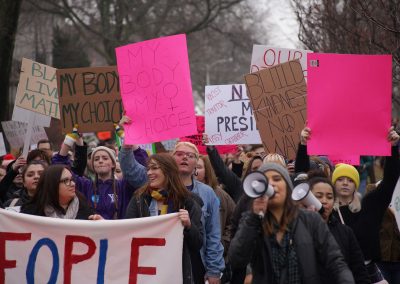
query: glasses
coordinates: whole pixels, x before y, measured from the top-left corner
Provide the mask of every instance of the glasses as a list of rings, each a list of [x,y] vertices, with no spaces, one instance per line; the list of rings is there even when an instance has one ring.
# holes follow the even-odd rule
[[[73,182],[75,185],[75,180],[72,178],[65,178],[61,180],[60,179],[60,183],[63,183],[67,186],[71,186]]]
[[[158,166],[152,165],[154,166],[151,166],[147,167],[147,171],[151,171],[149,170],[155,171],[161,168]]]
[[[197,159],[197,155],[194,153],[190,152],[178,151],[177,151],[173,154],[176,156],[180,158],[182,158],[186,156],[189,159],[193,159],[191,160]]]

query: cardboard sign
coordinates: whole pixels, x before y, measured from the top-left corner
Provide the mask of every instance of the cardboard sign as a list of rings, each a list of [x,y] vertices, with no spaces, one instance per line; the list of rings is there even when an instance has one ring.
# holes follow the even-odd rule
[[[245,75],[245,79],[248,92],[256,119],[257,127],[259,130],[264,146],[268,153],[278,153],[289,159],[295,159],[301,131],[304,127],[306,119],[306,99],[307,89],[301,65],[299,60],[295,60],[253,73]]]
[[[101,131],[114,130],[113,123],[118,123],[122,116],[123,110],[122,101],[120,95],[118,74],[115,66],[108,66],[106,67],[74,68],[70,69],[61,69],[57,70],[57,79],[59,92],[61,124],[63,133],[67,133],[71,132],[75,123],[79,125],[79,132],[96,132]]]
[[[182,265],[183,227],[176,213],[153,217],[123,220],[103,221],[70,220],[35,216],[7,211],[0,208],[0,250],[2,254],[0,258],[0,283],[7,283],[145,283],[182,283]]]
[[[29,123],[32,113],[35,117],[35,121],[36,125],[44,127],[49,127],[51,122],[51,118],[50,116],[46,116],[35,112],[24,109],[15,105],[14,106],[12,117],[12,121],[16,121]]]
[[[0,134],[0,156],[2,156],[6,154],[7,154],[6,148],[5,145],[3,135],[1,131]]]
[[[302,67],[305,79],[307,80],[307,54],[313,52],[310,50],[292,49],[280,48],[272,47],[264,45],[253,45],[253,48],[251,62],[250,73],[256,72],[279,64],[298,59]]]
[[[125,143],[130,144],[138,144],[155,142],[195,134],[196,130],[196,125],[189,66],[186,42],[186,36],[182,34],[150,40],[116,48],[118,71],[120,75],[121,93],[127,115],[132,118],[133,122],[125,127]]]
[[[198,149],[200,154],[207,155],[206,146],[203,142],[203,133],[205,133],[205,117],[203,116],[196,116],[197,126],[197,134],[180,138],[180,141],[185,141],[190,142],[196,145]],[[236,145],[225,145],[223,146],[218,146],[216,147],[219,153],[222,154],[230,153],[234,153],[238,150]]]
[[[356,156],[356,155],[344,157],[342,156],[335,156],[329,155],[329,160],[335,165],[341,163],[343,163],[353,165],[355,166],[360,165],[360,156]]]
[[[28,123],[19,122],[13,121],[4,121],[6,122],[1,122],[5,136],[12,148],[19,148],[24,146],[25,136],[26,138],[28,127]],[[45,131],[43,127],[39,126],[33,126],[32,129],[31,141],[27,144],[36,144],[39,140],[44,139],[48,139]]]
[[[18,106],[41,114],[59,119],[60,117],[58,96],[57,92],[56,69],[46,65],[38,63],[29,59],[23,58],[22,61],[21,72],[15,100],[15,104]]]
[[[392,55],[371,55],[327,54],[312,53],[308,55],[308,99],[307,103],[308,125],[311,129],[312,133],[307,149],[309,155],[338,155],[342,157],[358,155],[377,156],[387,156],[391,154],[391,145],[387,140],[387,136],[391,123],[392,68]]]
[[[251,144],[261,144],[261,137],[256,127],[256,123],[250,101],[246,93],[246,86],[243,84],[237,85],[218,85],[205,87],[205,131],[209,138],[209,145]]]

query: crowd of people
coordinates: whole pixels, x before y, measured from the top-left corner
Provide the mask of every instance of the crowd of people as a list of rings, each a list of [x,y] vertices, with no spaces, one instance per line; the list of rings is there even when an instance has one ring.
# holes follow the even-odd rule
[[[326,156],[316,157],[307,155],[307,143],[313,133],[306,126],[302,131],[296,159],[290,160],[276,153],[266,153],[262,145],[238,145],[236,153],[220,155],[214,146],[206,146],[207,155],[200,154],[197,146],[189,142],[178,142],[172,152],[150,154],[137,145],[106,143],[89,148],[79,133],[79,127],[75,126],[74,132],[67,134],[58,152],[53,152],[52,143],[47,140],[39,141],[35,150],[30,151],[27,157],[3,156],[0,173],[0,204],[2,208],[22,213],[53,218],[93,220],[138,218],[176,213],[183,227],[182,277],[184,283],[271,283],[275,284],[286,283],[400,283],[400,235],[390,203],[400,173],[399,156],[399,135],[393,128],[389,129],[387,139],[392,145],[392,154],[383,160],[383,179],[368,185],[367,169],[372,159],[365,157],[361,167],[344,164],[333,165]],[[263,194],[256,198],[245,195],[243,180],[256,170],[265,177],[265,185],[273,188],[273,196]],[[322,205],[322,211],[292,199],[292,192],[299,183],[306,183],[310,191]],[[131,123],[130,118],[124,115],[116,131],[123,142],[123,125]],[[205,134],[204,143],[209,141]]]

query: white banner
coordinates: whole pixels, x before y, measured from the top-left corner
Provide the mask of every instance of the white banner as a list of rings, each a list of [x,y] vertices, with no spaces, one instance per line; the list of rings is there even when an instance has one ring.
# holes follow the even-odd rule
[[[251,62],[250,73],[256,72],[266,68],[269,68],[278,64],[284,63],[291,60],[299,59],[301,65],[304,73],[305,78],[307,81],[307,53],[311,53],[314,52],[309,50],[293,49],[279,48],[271,47],[263,45],[253,45],[252,57]]]
[[[7,140],[12,148],[18,148],[23,147],[28,128],[28,123],[19,122],[15,121],[5,121],[1,123]],[[36,144],[39,140],[44,139],[48,139],[45,131],[42,126],[34,126],[32,128],[31,141],[27,144]]]
[[[237,84],[235,85],[217,85],[205,87],[205,132],[208,136],[209,140],[209,145],[226,145],[249,144],[262,144],[261,140],[256,124],[249,98],[247,96],[245,84]]]
[[[81,220],[67,220],[34,216],[12,212],[0,209],[0,283],[108,283],[182,283],[182,262],[183,228],[176,213],[153,217],[135,219],[91,221]]]

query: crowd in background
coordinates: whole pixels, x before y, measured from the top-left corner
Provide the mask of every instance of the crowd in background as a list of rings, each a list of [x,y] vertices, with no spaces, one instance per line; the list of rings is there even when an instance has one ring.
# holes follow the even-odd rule
[[[296,159],[292,160],[275,153],[267,153],[262,145],[238,145],[236,153],[220,155],[214,146],[207,146],[207,155],[200,154],[197,147],[189,142],[178,142],[172,151],[150,155],[138,145],[123,144],[119,148],[112,140],[89,146],[85,143],[77,125],[72,133],[67,134],[59,151],[54,152],[52,142],[47,140],[39,141],[35,150],[31,150],[26,158],[9,154],[2,157],[0,172],[0,204],[2,208],[28,214],[57,218],[91,220],[137,218],[167,214],[176,212],[184,228],[184,239],[182,259],[183,283],[190,283],[297,283],[400,283],[400,236],[393,209],[388,207],[399,176],[399,136],[394,127],[389,129],[387,138],[392,145],[392,154],[388,157],[361,157],[360,166],[341,164],[334,166],[326,156],[307,156],[307,143],[313,133],[310,128],[303,129]],[[272,187],[274,194],[253,198],[246,195],[243,186],[243,179],[256,170],[263,174],[267,185]],[[322,205],[322,210],[294,201],[291,196],[295,186],[307,183],[309,189]],[[123,142],[123,125],[132,121],[124,115],[116,130],[119,139]],[[204,143],[209,141],[204,134]]]

